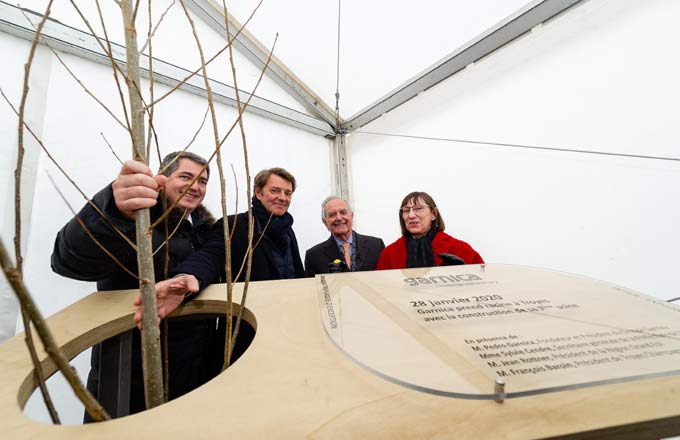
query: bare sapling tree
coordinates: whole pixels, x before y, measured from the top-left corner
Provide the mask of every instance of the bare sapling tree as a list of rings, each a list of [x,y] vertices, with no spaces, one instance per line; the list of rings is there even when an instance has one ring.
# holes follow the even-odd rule
[[[52,0],[50,0],[37,27],[36,32],[30,48],[28,60],[24,67],[24,76],[21,101],[18,112],[17,163],[15,170],[15,227],[14,246],[16,266],[12,267],[11,260],[3,243],[0,240],[0,263],[6,276],[19,300],[20,307],[25,334],[25,340],[34,369],[33,373],[52,421],[57,425],[61,422],[47,389],[44,376],[33,341],[31,322],[35,325],[45,350],[61,371],[76,393],[82,400],[87,410],[95,420],[105,420],[109,416],[84,387],[73,370],[68,363],[68,359],[58,345],[45,325],[23,282],[23,259],[21,249],[21,179],[23,166],[24,148],[24,117],[29,88],[28,83],[33,59],[41,31],[50,13]]]
[[[38,363],[27,318],[34,322],[48,354],[52,357],[55,363],[83,403],[94,420],[106,420],[110,418],[105,411],[84,387],[68,363],[68,359],[56,343],[23,283],[22,276],[22,259],[20,249],[21,236],[20,197],[22,161],[24,152],[23,133],[26,128],[47,153],[51,160],[54,160],[42,143],[24,122],[24,114],[31,63],[44,22],[49,18],[51,0],[36,30],[28,61],[25,68],[23,93],[20,107],[18,112],[4,96],[19,118],[17,167],[15,173],[16,194],[15,199],[15,252],[17,263],[14,268],[2,242],[2,267],[19,300],[26,330],[26,340],[35,368],[38,383],[42,391],[47,408],[54,423],[60,423],[44,383],[44,378]],[[129,124],[134,158],[148,164],[148,152],[144,147],[144,107],[140,92],[139,63],[134,25],[133,11],[130,2],[119,2],[125,23],[128,71],[132,73],[125,76],[127,86],[133,123]],[[151,307],[155,310],[155,296],[151,241],[149,232],[150,219],[147,208],[146,213],[138,211],[137,216],[137,246],[127,240],[133,247],[138,249],[139,265],[141,276],[131,274],[140,280],[140,288],[142,292],[150,290],[150,296],[153,301]],[[155,368],[159,372],[146,379],[149,385],[146,398],[148,407],[155,406],[163,403],[163,379],[159,369]],[[146,325],[147,333],[151,333],[151,348],[145,349],[144,353],[153,353],[160,350],[158,342],[158,316],[154,313],[147,313],[148,318],[155,319],[155,325]],[[130,273],[116,258],[105,249],[87,229],[83,222],[78,218],[80,224],[88,235],[120,266]],[[160,353],[150,361],[145,360],[145,366],[160,358]],[[59,59],[71,74],[70,70],[57,55]],[[108,53],[112,61],[110,45]],[[98,103],[102,103],[88,91]],[[105,216],[100,210],[96,208],[100,215]],[[57,164],[58,168],[65,174],[62,168]],[[122,237],[126,237],[118,231]]]
[[[226,331],[227,333],[225,342],[224,359],[222,370],[228,368],[231,362],[231,358],[233,349],[240,325],[240,319],[237,319],[236,328],[232,335],[233,317],[233,286],[231,268],[231,249],[230,240],[231,236],[225,229],[225,246],[227,254],[226,262],[227,286],[227,305],[228,309]],[[248,237],[247,244],[248,248],[246,254],[247,266],[250,270],[252,263],[252,242],[254,225],[252,211],[252,206],[250,202],[251,196],[251,181],[248,156],[247,144],[244,126],[242,117],[239,120],[239,128],[244,156],[244,162],[246,178],[246,183],[248,214]],[[238,85],[235,64],[233,58],[232,38],[229,32],[229,15],[226,1],[222,1],[226,37],[229,44],[229,58],[238,110],[241,110],[241,100]],[[249,269],[246,274],[241,306],[239,310],[239,317],[242,317],[242,311],[245,306],[244,301],[246,297],[250,275]],[[234,221],[234,229],[236,225]]]
[[[206,68],[210,61],[206,62],[201,43],[192,19],[183,1],[179,0],[193,32],[201,62],[201,68],[207,93],[208,107],[211,117],[215,147],[214,155],[216,155],[220,179],[222,213],[224,218],[223,229],[225,252],[225,265],[227,300],[226,313],[226,333],[223,370],[229,366],[233,349],[238,335],[246,300],[252,262],[254,227],[252,208],[249,202],[251,197],[250,175],[247,144],[242,115],[260,83],[269,65],[276,43],[276,39],[252,93],[246,102],[242,103],[239,92],[235,65],[233,58],[233,42],[244,27],[243,24],[232,38],[229,32],[229,23],[232,19],[228,13],[226,2],[222,1],[222,10],[225,21],[225,36],[229,53],[229,58],[236,99],[236,107],[238,111],[238,117],[221,140],[219,136],[219,130],[213,100],[213,96]],[[246,178],[246,187],[248,198],[248,247],[240,267],[246,266],[245,282],[238,316],[235,327],[233,323],[233,296],[234,280],[240,276],[240,272],[235,278],[232,273],[231,238],[236,226],[236,216],[230,230],[227,220],[227,204],[224,172],[222,166],[221,147],[232,132],[236,124],[238,124],[243,149]],[[262,2],[261,0],[250,15],[248,22]]]
[[[164,402],[164,395],[162,361],[155,289],[155,278],[153,260],[153,250],[150,223],[150,210],[146,208],[135,211],[137,255],[143,315],[142,342],[142,361],[145,386],[145,397],[147,409],[159,406]],[[149,160],[145,139],[144,127],[145,107],[142,101],[136,26],[135,28],[136,9],[133,9],[132,0],[118,0],[124,24],[127,70],[125,78],[128,91],[131,125],[130,135],[132,143],[134,159],[148,165]]]
[[[32,42],[27,62],[24,68],[24,79],[19,114],[17,152],[17,162],[15,170],[15,228],[14,245],[17,275],[23,279],[23,260],[21,248],[21,179],[24,154],[25,150],[23,146],[23,117],[29,88],[28,83],[31,66],[37,45],[37,35]],[[34,369],[34,374],[50,417],[53,423],[60,424],[60,419],[49,394],[45,381],[44,375],[40,366],[33,340],[30,324],[30,318],[24,306],[20,305],[22,320],[25,331],[25,340]],[[38,25],[38,32],[41,30],[51,11],[52,0],[50,0],[41,20]]]
[[[222,371],[230,366],[232,353],[238,336],[246,301],[252,263],[252,253],[254,248],[252,242],[254,234],[254,222],[250,200],[252,196],[247,143],[244,126],[243,119],[239,117],[238,121],[243,150],[246,179],[246,183],[248,214],[248,229],[247,248],[244,260],[241,265],[242,270],[244,263],[247,267],[239,312],[235,326],[233,322],[233,280],[239,278],[241,271],[233,278],[231,262],[231,238],[236,226],[237,219],[235,216],[231,231],[227,230],[227,223],[224,224],[224,232],[226,255],[225,267],[227,295],[227,317],[224,359]],[[229,62],[234,85],[237,106],[240,114],[242,106],[238,85],[235,64],[233,58],[233,52],[232,43],[236,36],[232,37],[229,31],[230,21],[234,19],[229,15],[226,0],[222,2],[225,31],[229,49]],[[271,53],[262,72],[263,74],[271,59]],[[222,206],[227,206],[223,196]],[[266,232],[268,224],[263,228]]]
[[[209,109],[211,116],[217,162],[220,180],[222,216],[224,220],[222,224],[225,250],[225,267],[227,296],[226,315],[226,334],[223,369],[228,367],[231,355],[233,315],[233,282],[231,270],[231,236],[228,222],[225,180],[221,152],[221,145],[216,114],[213,101],[213,96],[205,65],[205,60],[201,43],[191,16],[186,8],[184,1],[180,0],[184,12],[193,32],[201,62],[204,81],[207,92]],[[229,51],[229,57],[236,98],[237,109],[239,114],[237,121],[244,148],[246,148],[240,97],[238,90],[237,79],[233,60],[231,38],[229,34],[226,3],[223,2],[226,26],[225,30]],[[250,179],[247,153],[244,157],[245,161],[247,188],[250,196]],[[252,229],[252,214],[249,207],[249,222]],[[250,258],[250,240],[246,254],[246,258]]]
[[[106,412],[87,390],[79,379],[75,370],[70,366],[68,358],[61,349],[51,333],[30,294],[24,284],[21,276],[16,268],[12,267],[12,263],[4,244],[0,240],[0,264],[9,282],[20,301],[22,306],[35,326],[47,353],[73,388],[75,393],[84,404],[93,418],[98,421],[111,419]]]
[[[155,144],[159,162],[161,157],[158,137],[153,124],[153,108],[196,74],[201,73],[207,93],[208,108],[201,124],[191,140],[182,151],[186,151],[195,141],[209,114],[212,126],[214,149],[203,169],[216,157],[219,169],[226,255],[225,270],[227,274],[227,336],[225,344],[223,369],[228,367],[242,317],[248,287],[253,250],[259,242],[253,246],[254,224],[251,207],[248,202],[248,247],[236,277],[232,276],[231,253],[231,240],[236,224],[229,230],[225,182],[222,166],[221,148],[237,125],[240,131],[245,165],[247,195],[251,198],[250,175],[243,115],[261,82],[271,60],[276,43],[275,39],[267,60],[253,89],[244,103],[240,97],[231,45],[261,5],[261,1],[233,36],[229,34],[230,17],[227,10],[226,3],[222,3],[225,20],[227,44],[207,60],[205,56],[196,28],[183,0],[179,0],[194,35],[201,65],[160,98],[155,98],[153,89],[152,38],[160,23],[174,2],[164,11],[155,27],[151,27],[151,0],[148,4],[149,23],[146,40],[141,51],[148,49],[149,103],[145,103],[141,87],[140,52],[138,48],[135,22],[140,2],[129,0],[114,0],[119,7],[123,18],[126,57],[124,69],[114,58],[112,46],[107,33],[99,0],[95,1],[105,38],[97,37],[94,30],[74,0],[69,0],[110,61],[124,116],[122,120],[89,90],[41,35],[42,28],[50,13],[51,0],[39,24],[35,29],[35,37],[25,69],[23,94],[18,111],[0,88],[0,93],[19,119],[17,167],[15,173],[15,266],[0,239],[0,264],[20,302],[26,333],[26,341],[33,364],[35,374],[53,423],[60,422],[45,386],[43,374],[33,342],[30,323],[34,325],[47,353],[64,376],[93,419],[100,421],[111,418],[81,383],[63,352],[52,336],[24,283],[22,274],[20,197],[22,164],[24,151],[24,131],[29,133],[59,170],[97,212],[137,254],[138,273],[134,273],[102,245],[70,206],[59,189],[55,187],[88,237],[122,269],[139,281],[142,309],[142,357],[146,407],[151,408],[162,404],[167,398],[167,362],[164,376],[161,354],[159,322],[155,292],[154,253],[165,247],[163,278],[168,276],[168,242],[179,228],[169,231],[167,217],[199,177],[200,172],[170,207],[163,197],[163,214],[152,223],[149,208],[135,211],[136,242],[132,242],[85,194],[50,153],[42,141],[25,121],[24,116],[31,62],[39,41],[47,47],[74,79],[129,135],[134,160],[149,165],[151,143]],[[237,116],[226,133],[220,134],[212,91],[206,67],[228,48],[229,58],[236,97]],[[238,317],[233,327],[233,280],[239,279],[244,267],[246,271],[244,288]],[[152,230],[165,220],[165,240],[155,251],[152,246]],[[124,79],[127,90],[126,100],[119,77]],[[109,148],[120,162],[113,148],[101,133]],[[149,124],[145,135],[145,123]]]

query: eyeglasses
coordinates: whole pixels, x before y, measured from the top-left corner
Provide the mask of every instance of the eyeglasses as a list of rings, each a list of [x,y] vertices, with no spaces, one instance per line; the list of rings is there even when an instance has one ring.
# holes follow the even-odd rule
[[[416,206],[408,207],[404,207],[400,208],[400,213],[403,215],[409,215],[412,210],[415,215],[421,215],[427,207],[428,208],[430,207],[426,205],[414,205]]]

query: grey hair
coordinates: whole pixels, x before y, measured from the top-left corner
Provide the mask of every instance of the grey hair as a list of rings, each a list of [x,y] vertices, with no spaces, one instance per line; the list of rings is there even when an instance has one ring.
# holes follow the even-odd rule
[[[166,176],[169,176],[179,168],[179,163],[181,159],[187,159],[192,161],[205,168],[208,176],[210,175],[210,169],[207,160],[201,156],[187,151],[179,151],[168,154],[164,157],[159,168],[159,172]]]
[[[325,220],[325,207],[327,203],[333,200],[340,200],[344,202],[347,206],[351,214],[353,211],[349,202],[345,199],[339,196],[332,195],[327,197],[322,201],[321,206],[321,217],[322,221]]]

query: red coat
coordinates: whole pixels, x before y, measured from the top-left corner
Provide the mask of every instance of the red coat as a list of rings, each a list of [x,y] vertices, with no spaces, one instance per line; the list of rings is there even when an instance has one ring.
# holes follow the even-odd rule
[[[485,262],[480,255],[467,243],[457,239],[443,232],[437,232],[432,241],[432,246],[434,253],[435,266],[440,266],[441,260],[437,254],[442,253],[449,253],[457,256],[464,260],[465,264],[481,264]],[[398,269],[406,268],[407,254],[406,241],[403,236],[396,241],[388,246],[382,252],[375,270]]]

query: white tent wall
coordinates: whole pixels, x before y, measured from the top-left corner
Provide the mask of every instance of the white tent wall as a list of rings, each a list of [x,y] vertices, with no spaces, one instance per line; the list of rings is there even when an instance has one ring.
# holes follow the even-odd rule
[[[154,29],[152,47],[154,58],[164,61],[178,67],[192,71],[200,66],[200,59],[195,39],[185,13],[179,2],[172,0],[153,0],[152,5],[152,29]],[[216,33],[193,13],[189,12],[201,42],[205,58],[208,59],[227,44],[223,36]],[[99,3],[103,14],[106,18],[106,32],[112,42],[124,45],[124,36],[120,9],[115,2],[105,1]],[[307,112],[304,107],[271,80],[265,80],[259,86],[256,95],[270,100],[300,112]],[[49,16],[67,26],[89,32],[81,17],[69,1],[54,2]],[[238,72],[239,89],[249,92],[255,85],[260,74],[260,69],[248,62],[244,56],[237,51],[232,51]],[[232,86],[233,81],[227,57],[221,56],[207,66],[210,78]],[[76,2],[96,34],[102,36],[103,32],[97,12],[96,2]],[[139,9],[137,20],[139,49],[144,46],[148,30],[148,12],[146,2]],[[45,0],[26,0],[21,2],[21,7],[43,14],[46,5]],[[261,43],[269,48],[273,44],[276,34],[276,28],[268,32],[262,32]],[[149,47],[146,46],[145,54],[149,54]],[[253,10],[249,9],[245,19]]]
[[[0,158],[0,183],[6,190],[0,198],[0,206],[2,214],[0,218],[0,230],[9,252],[13,247],[13,239],[15,229],[14,214],[14,170],[16,166],[17,156],[16,145],[17,141],[16,118],[8,117],[0,121],[0,137],[6,145]],[[18,306],[14,295],[9,293],[9,286],[3,276],[0,280],[0,342],[15,334]],[[27,153],[24,158],[24,172],[25,184],[21,195],[30,201],[22,205],[21,215],[24,226],[29,223],[25,220],[30,217],[30,208],[35,180],[35,171],[37,163],[37,154]],[[8,69],[0,69],[0,84],[16,84],[16,87],[9,90],[3,87],[5,93],[9,99],[16,103],[20,102],[22,78],[20,70]],[[0,33],[0,44],[6,57],[11,59],[17,56],[25,56],[29,48],[29,44]],[[42,51],[38,51],[36,58],[36,65],[41,65],[47,62],[47,68],[39,69],[38,75],[46,79],[49,75],[49,56]],[[44,98],[45,90],[37,86],[28,101],[28,105],[39,104]],[[42,115],[36,111],[35,117],[28,120],[38,133],[42,132]],[[26,251],[27,233],[22,235],[22,252]],[[33,145],[28,139],[27,143]]]
[[[624,154],[680,158],[678,140],[680,88],[680,62],[675,55],[680,32],[674,20],[680,13],[680,3],[672,0],[636,1],[592,0],[577,6],[348,136],[352,191],[358,231],[383,237],[387,244],[400,236],[397,209],[404,195],[416,189],[431,193],[442,210],[449,233],[472,244],[488,262],[535,266],[569,272],[608,281],[664,299],[678,296],[679,279],[677,251],[680,247],[680,162],[674,161],[531,149],[364,134],[368,132],[566,148]]]
[[[89,97],[45,47],[39,47],[31,79],[27,119],[56,160],[90,198],[114,179],[121,167],[100,134],[105,136],[119,157],[125,160],[131,157],[129,138],[107,112]],[[51,175],[74,209],[79,210],[86,202],[26,133],[27,154],[24,164],[23,226],[25,279],[44,316],[49,316],[96,290],[96,284],[65,279],[50,270],[50,256],[57,231],[73,216],[52,185],[47,174]],[[331,192],[331,143],[323,137],[247,112],[244,116],[252,179],[258,170],[280,165],[295,174],[298,184],[291,207],[300,248],[304,250],[326,237],[318,218],[318,203]],[[206,112],[207,99],[180,90],[156,107],[154,118],[162,155],[183,148],[195,134]],[[14,232],[14,169],[16,165],[17,118],[3,101],[0,129],[6,144],[0,165],[2,182],[7,189],[0,198],[3,213],[0,233],[3,241],[11,249]],[[61,53],[62,59],[94,93],[121,117],[120,102],[112,78],[110,68],[73,55]],[[0,32],[0,45],[3,55],[0,84],[16,107],[20,99],[23,70],[30,44],[26,41]],[[247,202],[244,163],[240,134],[237,128],[221,149],[226,179],[228,214],[236,213],[234,180],[231,169],[233,165],[238,183],[238,211],[246,210]],[[82,407],[56,374],[48,383],[63,423],[81,423]],[[3,316],[0,322],[3,340],[21,329],[13,296],[3,277],[0,295]],[[217,218],[222,217],[217,165],[213,163],[205,204]],[[190,151],[209,157],[214,145],[212,127],[209,116]],[[236,119],[236,108],[216,103],[218,122],[222,136]],[[49,420],[38,392],[34,394],[25,409],[28,415],[45,421]],[[89,369],[89,355],[86,351],[72,362],[84,380]],[[241,59],[240,63],[249,81],[255,68]],[[156,97],[170,89],[166,85],[156,85]],[[158,167],[157,154],[152,150],[152,170]],[[226,82],[228,70],[223,70],[218,80]],[[277,86],[265,80],[271,91]],[[143,88],[148,91],[148,82],[143,80]]]

